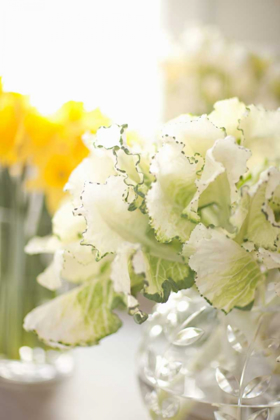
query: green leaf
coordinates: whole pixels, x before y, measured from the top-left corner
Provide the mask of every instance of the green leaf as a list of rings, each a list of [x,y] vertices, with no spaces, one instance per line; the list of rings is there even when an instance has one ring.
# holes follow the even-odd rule
[[[58,347],[61,345],[73,347],[78,346],[84,346],[98,344],[101,339],[116,332],[121,326],[121,321],[112,311],[120,301],[121,297],[114,292],[111,280],[103,278],[98,278],[74,289],[35,309],[27,315],[24,321],[24,328],[28,331],[33,331],[38,335],[41,340],[54,347]]]
[[[237,309],[244,311],[251,311],[252,307],[253,309],[254,304],[254,300],[247,305],[242,307],[238,306],[234,307]]]
[[[166,302],[171,292],[177,292],[182,289],[190,288],[194,283],[194,276],[188,265],[182,262],[173,262],[152,256],[144,251],[140,257],[139,252],[137,256],[133,261],[134,267],[136,273],[144,273],[145,277],[144,294],[147,298],[159,302]]]
[[[132,264],[132,259],[136,252],[140,250],[139,245],[135,245],[128,243],[126,243],[121,246],[116,255],[111,265],[111,274],[110,276],[113,282],[114,288],[115,291],[124,294],[127,304],[128,311],[130,315],[133,315],[136,322],[140,323],[144,322],[147,318],[147,314],[143,313],[139,307],[139,303],[136,298],[132,294],[132,287],[139,287],[139,282],[140,276],[137,276],[133,269]],[[143,277],[141,280],[141,286],[143,286]]]

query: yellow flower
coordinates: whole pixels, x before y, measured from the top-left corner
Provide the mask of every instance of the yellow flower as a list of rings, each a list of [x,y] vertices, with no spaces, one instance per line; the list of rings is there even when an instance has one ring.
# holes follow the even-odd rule
[[[111,124],[111,120],[103,114],[98,108],[94,110],[89,112],[85,111],[84,106],[82,102],[69,101],[60,108],[52,117],[55,122],[62,125],[64,128],[64,135],[74,137],[76,136],[81,138],[85,132],[90,131],[93,135],[102,126],[108,126]]]
[[[100,127],[106,127],[111,126],[112,122],[108,117],[103,114],[102,113],[99,108],[97,108],[91,112],[87,112],[84,117],[84,125],[85,131],[89,131],[93,134],[95,134]]]
[[[83,102],[70,101],[64,104],[63,104],[61,108],[56,112],[55,117],[58,121],[66,123],[73,122],[81,121],[83,119],[85,112],[84,106]]]
[[[54,149],[56,149],[56,143],[63,129],[61,125],[55,123],[48,118],[41,115],[34,109],[31,109],[27,115],[24,122],[25,136],[24,148],[25,160],[34,165],[39,167],[44,167],[49,157],[54,153]]]
[[[19,94],[10,92],[2,92],[0,95],[0,163],[5,166],[10,165],[16,162],[22,161],[23,131],[23,122],[26,114],[28,103],[27,98]]]
[[[88,151],[82,143],[82,147],[76,144],[77,153],[75,155],[75,150],[70,148],[69,153],[63,154],[57,154],[51,155],[44,168],[40,172],[41,181],[37,185],[42,187],[45,193],[48,208],[50,213],[54,213],[65,195],[63,189],[71,173],[88,153]]]
[[[45,194],[49,210],[54,213],[64,195],[63,188],[73,170],[89,153],[82,139],[83,134],[88,131],[95,134],[100,126],[107,126],[111,124],[110,119],[103,115],[99,109],[89,112],[85,111],[83,103],[72,101],[65,103],[56,113],[49,117],[43,116],[33,107],[32,108],[26,96],[9,92],[2,92],[1,77],[0,80],[0,165],[12,165],[18,163],[31,165],[35,170],[36,175],[25,184],[28,189],[41,191]]]
[[[61,155],[53,155],[47,162],[43,172],[43,178],[47,186],[57,188],[63,188],[67,181],[73,169],[73,165],[72,161],[71,156]]]
[[[26,133],[30,140],[31,145],[36,148],[41,148],[49,145],[53,138],[61,129],[59,125],[51,121],[47,118],[42,116],[35,110],[35,112],[29,112],[25,119],[25,127]]]
[[[52,188],[46,191],[46,193],[45,198],[46,196],[46,202],[47,208],[50,214],[53,215],[61,204],[63,200],[67,195],[61,188]]]

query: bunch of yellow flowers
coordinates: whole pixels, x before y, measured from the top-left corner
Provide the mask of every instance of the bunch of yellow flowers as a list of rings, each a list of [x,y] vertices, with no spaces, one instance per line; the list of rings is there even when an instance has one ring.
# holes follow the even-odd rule
[[[111,124],[110,119],[103,115],[100,110],[86,111],[82,102],[71,101],[64,104],[56,113],[47,117],[42,115],[31,105],[27,96],[12,92],[3,91],[0,78],[0,166],[9,168],[13,172],[21,172],[27,167],[32,169],[25,186],[29,189],[40,191],[45,194],[48,208],[51,213],[57,208],[63,196],[63,188],[73,170],[87,155],[88,151],[83,142],[82,137],[85,132],[95,133],[100,126],[107,126]]]

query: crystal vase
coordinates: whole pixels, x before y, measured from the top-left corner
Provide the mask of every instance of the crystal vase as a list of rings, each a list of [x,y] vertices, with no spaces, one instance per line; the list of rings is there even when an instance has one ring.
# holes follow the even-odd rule
[[[143,397],[152,419],[173,419],[177,420],[196,419],[236,420],[273,420],[280,419],[280,325],[279,303],[272,299],[270,304],[255,306],[250,310],[233,309],[228,315],[216,310],[194,291],[174,293],[167,303],[155,306],[153,313],[147,322],[138,357],[138,376]]]
[[[27,333],[23,328],[23,320],[26,314],[39,304],[51,298],[54,294],[36,283],[37,275],[45,269],[47,261],[38,256],[29,256],[25,254],[24,248],[28,240],[35,235],[45,235],[51,231],[51,220],[44,205],[44,198],[42,194],[28,192],[23,188],[26,176],[26,170],[12,176],[8,169],[0,169],[0,176],[0,301],[0,381],[17,382],[43,382],[53,380],[71,371],[72,367],[72,360],[70,356],[62,352],[57,352],[46,348],[33,333]]]

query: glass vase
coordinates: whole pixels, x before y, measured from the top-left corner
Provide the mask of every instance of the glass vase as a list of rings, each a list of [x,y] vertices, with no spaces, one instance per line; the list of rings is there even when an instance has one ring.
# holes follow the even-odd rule
[[[228,315],[216,310],[194,291],[185,291],[172,295],[167,303],[156,306],[146,325],[138,356],[138,375],[141,392],[152,419],[173,419],[177,420],[196,419],[236,420],[273,420],[280,419],[280,357],[279,303],[264,305],[254,306],[252,310],[233,309]]]
[[[44,269],[48,262],[38,255],[28,255],[23,251],[28,240],[35,235],[45,235],[51,231],[51,220],[44,204],[44,198],[42,194],[27,192],[24,186],[27,168],[12,176],[8,168],[1,168],[0,173],[0,306],[0,377],[2,381],[26,383],[52,381],[70,372],[72,368],[72,358],[65,353],[54,351],[45,347],[37,338],[35,334],[26,332],[23,328],[23,319],[33,308],[53,297],[53,293],[38,284],[35,279]]]

